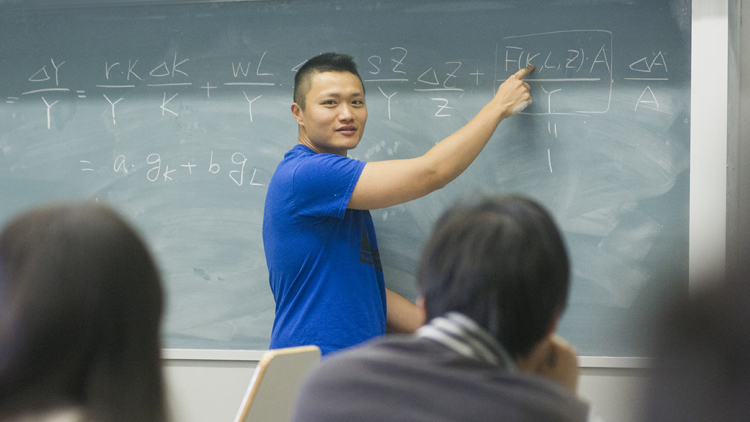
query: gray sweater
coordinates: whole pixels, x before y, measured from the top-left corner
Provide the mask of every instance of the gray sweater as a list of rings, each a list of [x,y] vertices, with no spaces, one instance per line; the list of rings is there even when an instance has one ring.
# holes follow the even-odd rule
[[[504,359],[494,363],[468,356],[432,338],[418,336],[397,336],[371,342],[361,347],[331,355],[317,367],[303,386],[295,413],[294,422],[383,421],[393,422],[402,421],[446,422],[467,421],[535,421],[583,422],[589,418],[589,406],[563,387],[547,379],[518,371]]]

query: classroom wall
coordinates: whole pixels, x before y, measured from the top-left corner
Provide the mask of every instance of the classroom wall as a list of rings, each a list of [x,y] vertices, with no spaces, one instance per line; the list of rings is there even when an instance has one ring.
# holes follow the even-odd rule
[[[750,97],[747,85],[740,80],[741,70],[736,71],[734,77],[727,78],[728,50],[716,46],[728,46],[729,19],[740,22],[736,13],[741,13],[746,23],[750,21],[750,6],[741,7],[741,0],[703,0],[693,2],[693,69],[691,142],[692,156],[701,158],[700,166],[691,162],[691,239],[690,266],[691,282],[702,274],[723,272],[726,261],[727,233],[732,233],[738,221],[743,220],[736,210],[745,206],[743,202],[727,210],[726,204],[732,200],[727,194],[727,187],[746,192],[750,185],[744,179],[745,170],[728,168],[727,157],[727,141],[731,135],[736,139],[747,139],[750,132],[748,121],[728,122],[728,101],[735,101],[737,107],[748,106]],[[164,368],[173,420],[183,422],[232,422],[258,360],[218,360],[170,358],[164,360]],[[579,394],[591,403],[598,415],[608,422],[634,422],[638,420],[638,399],[648,375],[648,369],[642,368],[583,367],[581,371]],[[732,44],[740,56],[735,58],[746,70],[750,43],[749,31],[741,28],[736,32],[740,40]],[[730,155],[743,145],[737,140],[729,149]],[[737,90],[739,84],[740,96],[728,98],[728,92]],[[726,130],[728,126],[737,128],[738,133]],[[705,205],[692,202],[700,197]]]
[[[257,361],[241,361],[165,360],[164,367],[168,389],[170,410],[174,421],[187,422],[232,422],[251,378]],[[594,406],[596,413],[606,422],[634,422],[638,420],[637,413],[638,396],[648,373],[642,369],[597,368],[582,368],[579,389],[580,395]]]

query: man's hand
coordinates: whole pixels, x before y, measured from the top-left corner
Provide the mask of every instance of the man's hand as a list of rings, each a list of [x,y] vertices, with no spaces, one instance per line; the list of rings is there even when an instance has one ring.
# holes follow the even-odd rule
[[[501,116],[503,119],[523,111],[532,101],[530,93],[530,87],[527,83],[523,81],[523,78],[534,69],[534,65],[530,65],[513,74],[504,82],[500,86],[493,100],[503,109]]]
[[[559,383],[576,393],[577,389],[579,372],[576,349],[560,336],[552,334],[535,346],[527,357],[518,359],[517,363],[519,368],[524,371],[537,374],[548,378]]]

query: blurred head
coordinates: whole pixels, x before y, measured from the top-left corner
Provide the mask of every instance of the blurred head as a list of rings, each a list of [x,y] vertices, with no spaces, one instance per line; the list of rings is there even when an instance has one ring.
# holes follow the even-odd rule
[[[102,421],[164,421],[163,389],[160,362],[160,324],[163,307],[163,292],[157,269],[144,243],[135,231],[110,208],[94,204],[51,206],[30,211],[11,220],[0,234],[0,409],[7,413],[65,405],[82,406],[92,419]]]
[[[710,288],[666,305],[665,312],[656,319],[652,345],[653,367],[652,376],[645,397],[645,421],[677,422],[696,421],[737,422],[747,420],[750,413],[750,360],[748,354],[750,342],[750,278],[745,274],[732,276],[726,280],[710,280]]]
[[[417,280],[428,320],[452,311],[463,313],[495,336],[514,358],[525,357],[534,346],[549,333],[566,306],[569,281],[569,267],[567,255],[561,236],[551,217],[539,204],[520,196],[498,196],[454,205],[439,219],[423,251],[418,272]]]

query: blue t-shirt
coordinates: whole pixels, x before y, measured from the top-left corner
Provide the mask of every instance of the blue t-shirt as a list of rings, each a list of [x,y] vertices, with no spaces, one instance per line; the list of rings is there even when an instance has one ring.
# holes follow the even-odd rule
[[[366,163],[337,155],[318,153],[303,145],[297,145],[284,156],[270,181],[266,197],[263,227],[263,240],[271,287],[276,303],[276,311],[270,347],[275,348],[315,344],[324,354],[360,343],[385,333],[386,300],[384,283],[373,223],[369,211],[347,209],[348,202]]]

